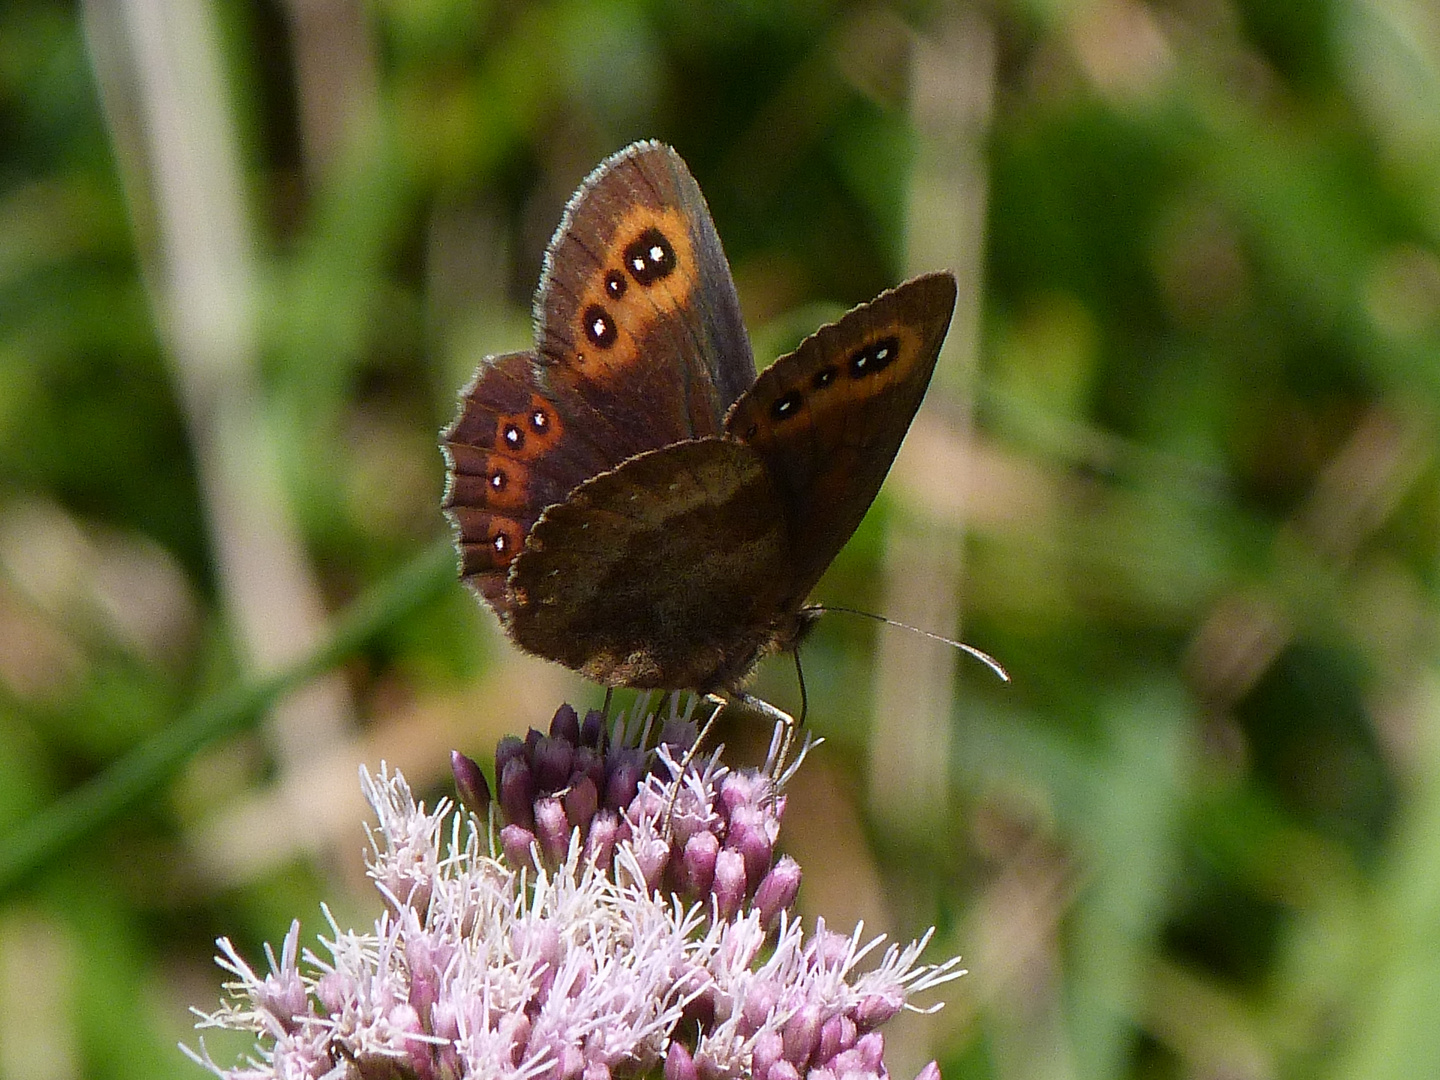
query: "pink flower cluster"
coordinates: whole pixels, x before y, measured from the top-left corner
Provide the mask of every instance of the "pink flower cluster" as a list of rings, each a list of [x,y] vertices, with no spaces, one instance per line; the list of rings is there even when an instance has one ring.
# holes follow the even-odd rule
[[[593,1080],[663,1074],[666,1080],[879,1080],[886,1077],[879,1026],[905,1006],[909,995],[963,975],[956,959],[936,966],[917,963],[930,935],[903,948],[892,945],[863,973],[858,965],[882,943],[817,927],[809,936],[790,914],[800,875],[794,860],[773,857],[788,773],[731,772],[714,756],[681,769],[672,750],[640,754],[635,738],[609,738],[566,707],[548,734],[503,743],[497,761],[500,814],[479,815],[489,790],[474,763],[457,759],[457,781],[472,812],[453,813],[447,799],[428,812],[398,773],[362,774],[362,785],[377,815],[369,869],[387,907],[371,932],[342,931],[332,920],[324,956],[299,948],[299,923],[292,924],[278,958],[267,948],[269,972],[261,976],[222,938],[217,963],[231,975],[224,1004],[196,1025],[249,1031],[258,1038],[254,1055],[237,1066],[221,1067],[202,1049],[190,1055],[225,1080],[461,1080]],[[939,1080],[933,1062],[918,1080]]]

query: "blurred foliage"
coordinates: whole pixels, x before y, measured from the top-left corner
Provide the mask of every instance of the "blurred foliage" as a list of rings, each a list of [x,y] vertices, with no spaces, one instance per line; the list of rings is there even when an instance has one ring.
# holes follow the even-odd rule
[[[985,43],[984,242],[977,379],[938,377],[926,409],[956,430],[973,407],[979,433],[974,475],[933,477],[973,507],[964,530],[912,499],[886,493],[819,590],[827,602],[880,608],[890,524],[965,552],[962,597],[967,638],[1003,659],[1016,681],[1004,689],[962,663],[943,829],[918,839],[870,817],[867,859],[906,935],[932,922],[973,967],[931,1033],[945,1077],[1408,1077],[1432,1074],[1440,1059],[1440,732],[1434,651],[1440,513],[1434,456],[1440,345],[1440,16],[1421,0],[1105,0],[975,5],[660,0],[249,2],[211,5],[239,152],[254,288],[254,375],[281,493],[332,612],[443,534],[436,435],[479,357],[529,342],[528,309],[544,248],[569,193],[595,162],[636,137],[660,137],[680,149],[710,200],[762,361],[906,273],[911,177],[927,136],[911,120],[913,44],[955,24]],[[0,8],[0,837],[250,670],[218,566],[206,469],[165,332],[164,220],[151,184],[124,19],[147,4],[10,0]],[[97,833],[0,906],[0,1076],[189,1077],[187,1006],[215,1000],[211,941],[225,933],[250,957],[328,897],[340,920],[363,915],[348,860],[362,839],[352,818],[314,858],[294,856],[218,885],[195,846],[199,829],[283,773],[269,742],[247,734],[202,753],[163,797]],[[342,667],[363,732],[447,709],[514,659],[459,587],[389,626]],[[867,712],[876,666],[869,623],[825,619],[805,656],[812,717],[838,797],[865,806],[867,745],[894,719]],[[759,685],[775,701],[794,700],[788,664],[774,663]],[[510,728],[543,722],[551,701],[515,706]]]

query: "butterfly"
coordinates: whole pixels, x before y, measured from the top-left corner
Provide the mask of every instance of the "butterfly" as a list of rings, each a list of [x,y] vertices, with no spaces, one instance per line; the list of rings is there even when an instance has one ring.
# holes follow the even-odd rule
[[[507,634],[521,649],[561,663],[608,687],[682,689],[744,697],[742,684],[763,656],[795,647],[816,616],[805,600],[871,505],[924,396],[953,313],[958,285],[949,272],[918,276],[822,327],[758,376],[728,264],[701,190],[677,152],[648,140],[634,144],[602,162],[571,198],[548,250],[534,302],[535,349],[486,358],[461,396],[458,415],[441,436],[448,474],[443,506],[455,529],[463,579],[496,611]]]

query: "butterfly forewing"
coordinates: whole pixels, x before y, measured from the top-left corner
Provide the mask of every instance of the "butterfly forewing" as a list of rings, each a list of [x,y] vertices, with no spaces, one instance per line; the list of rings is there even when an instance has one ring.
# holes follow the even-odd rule
[[[819,330],[764,371],[727,417],[726,431],[754,449],[765,462],[781,494],[791,538],[797,600],[803,600],[863,518],[886,475],[928,386],[954,307],[957,286],[953,275],[942,273],[919,277],[879,296]]]
[[[538,351],[556,396],[574,401],[573,411],[592,410],[596,428],[605,430],[616,461],[687,438],[719,434],[726,409],[754,380],[754,363],[727,263],[701,192],[678,154],[657,143],[638,143],[602,163],[572,199],[549,250],[536,301]]]

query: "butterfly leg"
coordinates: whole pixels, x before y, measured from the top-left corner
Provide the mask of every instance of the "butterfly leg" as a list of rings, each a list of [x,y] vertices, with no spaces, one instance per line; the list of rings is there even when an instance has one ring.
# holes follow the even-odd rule
[[[714,710],[701,726],[695,739],[685,753],[680,763],[679,773],[672,787],[670,796],[667,802],[665,816],[667,839],[670,832],[674,807],[685,774],[698,753],[701,746],[713,727],[716,720],[726,703],[724,699],[714,694],[707,694],[705,699],[715,705]]]
[[[801,701],[801,708],[799,717],[795,724],[795,728],[803,728],[808,714],[808,699],[798,643],[792,650],[797,674],[797,678]]]
[[[800,723],[788,713],[746,691],[737,689],[726,692],[720,700],[746,708],[771,721],[778,735],[784,730],[777,749],[776,742],[773,738],[771,748],[767,756],[766,771],[773,777],[779,777],[783,771],[796,733],[803,722],[804,711]],[[708,695],[713,699],[717,695]]]

